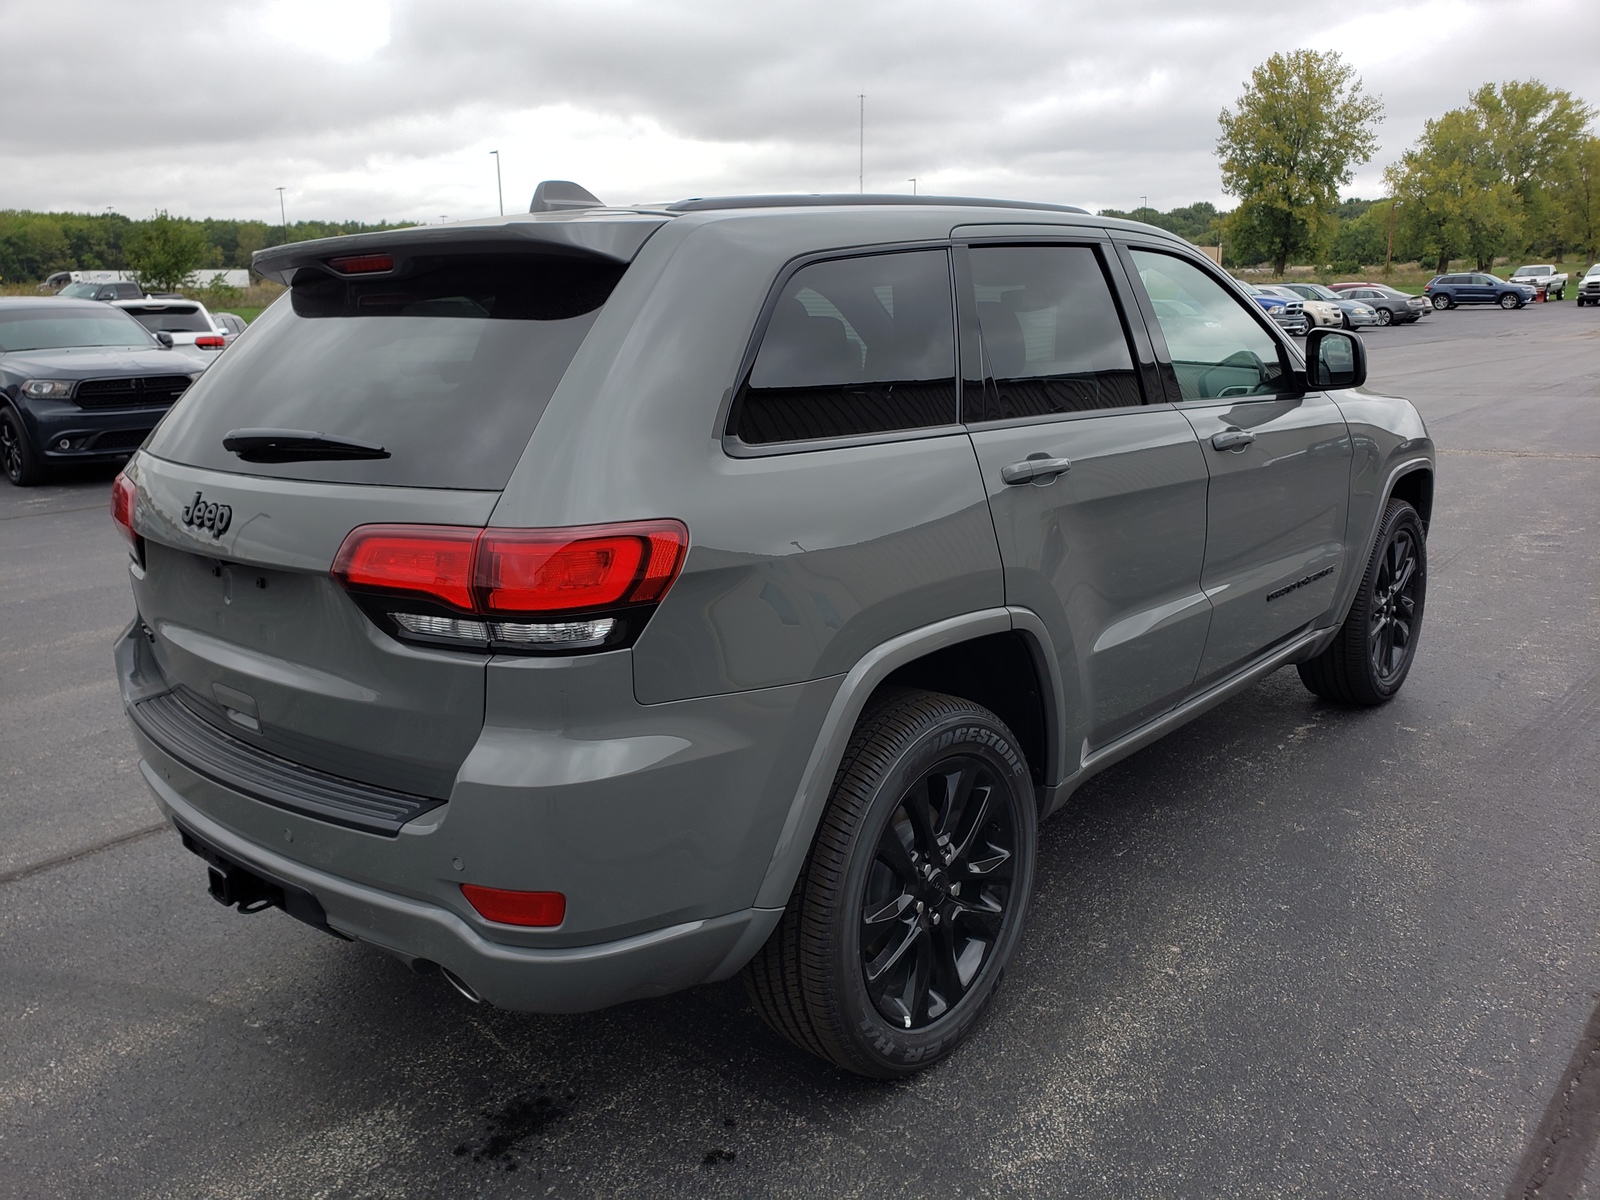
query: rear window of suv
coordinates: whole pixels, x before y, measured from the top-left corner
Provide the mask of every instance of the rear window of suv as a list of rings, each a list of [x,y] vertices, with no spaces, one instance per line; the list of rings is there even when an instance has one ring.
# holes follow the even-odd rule
[[[171,307],[129,307],[124,310],[152,332],[190,332],[213,333],[212,327],[196,306],[175,306]]]
[[[626,266],[609,260],[522,254],[412,260],[394,276],[345,278],[302,267],[289,290],[212,366],[158,429],[147,449],[159,457],[206,468],[284,478],[456,489],[498,490],[503,488],[557,385]],[[244,462],[222,445],[230,431],[248,429],[303,430],[383,447],[389,457],[276,463]]]

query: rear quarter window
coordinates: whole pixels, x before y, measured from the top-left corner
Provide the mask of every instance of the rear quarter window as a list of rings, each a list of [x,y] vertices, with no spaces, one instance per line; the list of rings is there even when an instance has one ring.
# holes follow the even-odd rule
[[[948,253],[941,249],[895,252],[817,262],[798,269],[784,285],[773,307],[753,366],[731,413],[729,432],[751,445],[868,435],[949,425],[956,423],[955,340]]]
[[[496,490],[503,488],[553,393],[626,266],[608,259],[499,254],[477,258],[415,259],[400,277],[344,278],[303,267],[290,289],[212,366],[158,429],[147,449],[155,455],[195,466],[276,477],[438,488]],[[302,430],[382,446],[388,458],[278,463],[246,463],[222,446],[227,433],[240,428]]]

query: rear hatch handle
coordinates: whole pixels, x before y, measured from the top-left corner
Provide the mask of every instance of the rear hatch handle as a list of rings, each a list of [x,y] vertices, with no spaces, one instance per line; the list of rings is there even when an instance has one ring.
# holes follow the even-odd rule
[[[319,460],[385,459],[391,456],[384,447],[351,439],[330,436],[314,431],[268,428],[249,428],[230,431],[223,439],[223,447],[248,463],[279,463]]]

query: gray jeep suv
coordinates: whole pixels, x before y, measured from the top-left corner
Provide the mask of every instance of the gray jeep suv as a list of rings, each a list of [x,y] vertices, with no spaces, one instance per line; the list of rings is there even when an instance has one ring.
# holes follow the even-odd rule
[[[290,288],[187,393],[115,482],[112,513],[128,539],[136,615],[115,653],[145,779],[224,904],[280,908],[334,935],[376,945],[480,1000],[519,1011],[580,1011],[743,974],[759,1013],[796,1044],[870,1077],[908,1074],[949,1054],[990,1002],[1024,925],[1041,820],[1093,774],[1288,663],[1323,698],[1365,706],[1393,697],[1412,665],[1423,611],[1434,449],[1410,404],[1363,388],[1365,355],[1354,335],[1317,329],[1302,354],[1245,293],[1185,243],[1156,229],[1048,205],[921,197],[752,197],[611,209],[581,195],[522,216],[299,243],[260,252],[254,268]]]

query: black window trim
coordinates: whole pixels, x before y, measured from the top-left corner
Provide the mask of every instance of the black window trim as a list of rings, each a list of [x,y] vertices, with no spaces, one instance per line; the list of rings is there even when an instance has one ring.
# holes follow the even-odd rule
[[[1293,386],[1297,377],[1303,378],[1304,361],[1297,348],[1255,301],[1235,280],[1204,255],[1188,252],[1183,247],[1150,239],[1114,237],[1113,242],[1153,343],[1172,406],[1181,409],[1216,406],[1220,398],[1183,399],[1167,344],[1147,292],[1140,281],[1137,266],[1130,256],[1133,249],[1169,255],[1190,263],[1235,297],[1243,308],[1269,336],[1279,350],[1280,366],[1289,385],[1286,390],[1263,395],[1224,398],[1239,403],[1291,399],[1305,394],[1304,390]]]
[[[792,258],[780,268],[766,298],[740,360],[734,384],[726,389],[717,413],[716,435],[725,454],[733,458],[748,459],[949,436],[964,433],[966,427],[960,423],[962,370],[959,320],[956,311],[958,300],[949,238],[943,238],[836,248],[809,252]],[[954,345],[955,399],[952,424],[885,432],[771,443],[747,443],[736,434],[738,398],[747,384],[773,313],[790,279],[801,270],[816,263],[869,257],[922,250],[940,250],[945,253],[947,280],[949,284]]]
[[[1155,373],[1156,359],[1142,318],[1135,322],[1129,308],[1130,297],[1122,267],[1109,238],[1092,230],[1063,230],[1059,236],[1028,236],[965,237],[954,243],[957,257],[972,249],[996,246],[1080,246],[1094,250],[1123,327],[1144,401],[1140,404],[1031,416],[964,422],[964,428],[990,430],[1128,414],[1168,404]],[[981,328],[976,312],[968,314],[958,294],[958,324],[972,323],[972,339],[980,350],[983,378],[979,386],[986,387],[990,378],[986,351],[983,346]],[[958,280],[965,269],[958,264]],[[957,411],[964,417],[964,406]]]

